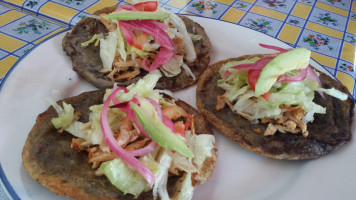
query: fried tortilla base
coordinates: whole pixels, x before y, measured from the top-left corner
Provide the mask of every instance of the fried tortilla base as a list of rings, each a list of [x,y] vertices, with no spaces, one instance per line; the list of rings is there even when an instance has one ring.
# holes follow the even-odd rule
[[[263,133],[266,129],[267,125],[259,124],[253,124],[248,120],[235,113],[227,106],[223,109],[218,111],[215,109],[217,97],[224,94],[224,90],[217,86],[217,82],[220,78],[218,71],[223,64],[229,61],[238,60],[242,60],[263,55],[248,55],[237,58],[233,58],[224,60],[211,65],[202,75],[198,83],[196,96],[197,98],[197,106],[206,119],[219,131],[230,139],[248,150],[267,157],[278,159],[296,160],[317,158],[323,155],[330,153],[351,140],[352,135],[351,128],[354,112],[354,101],[349,97],[345,102],[325,94],[325,99],[318,94],[315,94],[314,102],[326,108],[326,114],[314,114],[314,122],[307,124],[309,133],[308,137],[304,137],[300,134],[296,135],[278,132],[272,136],[263,136]],[[345,93],[348,93],[347,88],[329,76],[320,72],[320,77],[323,88],[329,88],[333,87]],[[262,133],[258,134],[252,130],[261,129]]]
[[[73,69],[75,71],[96,87],[101,88],[111,88],[114,83],[104,74],[100,72],[103,64],[100,58],[100,53],[99,46],[90,45],[87,47],[82,47],[81,43],[90,40],[94,34],[105,34],[107,31],[106,27],[97,19],[88,17],[81,20],[73,27],[71,31],[66,34],[62,41],[62,46],[67,55],[71,57]],[[184,16],[180,16],[186,25],[187,31],[193,34],[201,35],[202,39],[197,41],[193,41],[194,47],[197,55],[197,59],[191,63],[184,62],[188,65],[195,76],[197,80],[193,80],[182,68],[182,72],[176,76],[170,77],[163,76],[159,81],[156,88],[161,89],[168,89],[174,91],[179,90],[192,85],[195,84],[201,73],[208,67],[210,60],[209,52],[211,48],[211,43],[204,29],[197,23]],[[141,73],[133,79],[129,80],[118,81],[117,84],[121,86],[127,86],[138,81],[140,79],[148,73],[141,68]],[[116,6],[103,9],[96,12],[93,14],[97,15],[101,13],[108,13],[113,12]]]
[[[129,194],[125,195],[111,184],[105,176],[96,176],[91,166],[88,162],[87,153],[83,152],[78,153],[71,149],[71,143],[73,136],[66,132],[60,133],[52,126],[51,119],[58,116],[52,105],[51,107],[37,117],[36,122],[29,134],[22,153],[22,157],[24,166],[32,178],[40,184],[56,194],[69,197],[75,199],[134,199],[134,196]],[[104,94],[104,90],[83,93],[78,96],[69,98],[64,100],[65,102],[73,105],[75,111],[80,111],[82,114],[80,121],[87,122],[89,114],[89,106],[103,103],[102,100]],[[213,134],[210,126],[196,110],[181,100],[176,103],[187,111],[194,115],[195,119],[196,134]],[[217,156],[217,150],[216,147],[212,150],[213,156],[206,159],[200,173],[193,176],[193,183],[196,184],[202,183],[209,178],[212,174]],[[167,185],[168,192],[174,200],[179,194],[184,174],[181,176],[170,176]],[[140,195],[138,199],[153,199],[151,190]]]

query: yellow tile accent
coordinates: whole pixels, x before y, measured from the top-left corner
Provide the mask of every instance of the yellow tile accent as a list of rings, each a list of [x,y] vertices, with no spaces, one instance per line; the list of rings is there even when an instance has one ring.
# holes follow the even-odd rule
[[[353,2],[353,4],[351,10],[352,12],[356,12],[356,2]]]
[[[347,17],[348,15],[348,11],[340,9],[336,7],[332,6],[319,2],[317,2],[315,6],[328,11],[342,15]]]
[[[351,63],[356,63],[356,59],[355,61],[356,55],[356,47],[353,45],[347,42],[344,42],[343,49],[342,47],[341,59],[343,59],[350,62]]]
[[[43,37],[38,40],[33,42],[35,44],[37,44],[41,42],[51,36],[55,34],[64,30],[66,28],[61,28]]]
[[[352,34],[356,35],[356,21],[352,20],[349,20],[347,31],[348,32]],[[356,6],[356,3],[355,4]]]
[[[320,64],[323,65],[333,68],[335,68],[337,60],[333,58],[327,56],[314,52],[312,52],[311,55],[312,58]]]
[[[291,15],[305,19],[307,18],[310,12],[312,7],[301,3],[297,3],[292,12]]]
[[[9,2],[14,4],[17,5],[22,6],[22,4],[26,1],[24,0],[10,0]]]
[[[306,26],[306,28],[314,31],[320,32],[327,35],[337,38],[342,39],[343,35],[343,32],[335,30],[336,29],[333,29],[326,27],[323,26],[312,22],[308,22]]]
[[[101,0],[97,2],[97,3],[90,7],[86,10],[85,11],[92,14],[93,13],[96,11],[106,7],[112,6],[117,4],[119,2],[116,0]]]
[[[233,3],[235,1],[233,0],[216,0],[214,1],[218,2],[229,5]]]
[[[228,21],[233,23],[237,23],[243,16],[245,13],[246,12],[238,9],[232,8],[230,8],[221,18],[221,20]]]
[[[301,28],[292,25],[286,24],[285,24],[280,33],[278,37],[278,39],[279,39],[286,42],[294,44],[296,41],[301,31]]]
[[[45,14],[43,15],[48,15],[52,17],[69,23],[73,16],[74,16],[79,12],[77,11],[72,9],[58,4],[52,2],[48,2],[40,9],[40,13]],[[60,12],[57,11],[60,10]]]
[[[282,13],[272,10],[257,6],[254,6],[251,10],[251,12],[257,13],[262,15],[266,16],[283,21],[285,20],[286,16],[286,14]]]
[[[183,14],[190,15],[194,16],[196,14],[188,12],[187,12],[183,10],[179,12],[179,14]]]
[[[5,59],[0,60],[0,77],[3,77],[16,62],[18,59],[18,58],[11,55],[10,56],[3,58]]]
[[[11,22],[25,15],[25,14],[22,13],[14,10],[12,10],[4,14],[0,15],[0,26],[1,26],[9,22]]]
[[[337,79],[345,86],[346,86],[350,93],[352,93],[353,89],[354,89],[354,85],[355,81],[351,76],[345,73],[338,71],[336,75]]]
[[[188,2],[189,4],[189,0],[171,0],[168,4],[168,5],[173,6],[177,8],[183,8]]]
[[[257,0],[240,0],[248,3],[253,3]]]
[[[25,45],[26,45],[26,42],[21,41],[14,38],[0,33],[0,41],[3,41],[1,42],[0,43],[0,48],[10,52],[12,52]]]

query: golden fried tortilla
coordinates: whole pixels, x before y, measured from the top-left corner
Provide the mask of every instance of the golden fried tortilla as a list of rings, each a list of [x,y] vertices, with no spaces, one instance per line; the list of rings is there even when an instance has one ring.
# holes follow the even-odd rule
[[[82,152],[78,153],[71,148],[72,135],[66,132],[61,134],[52,126],[51,119],[58,116],[53,107],[51,106],[37,117],[36,122],[29,134],[22,153],[23,165],[33,179],[43,186],[56,194],[76,199],[132,199],[135,197],[129,194],[125,195],[112,185],[105,176],[96,176],[91,166],[88,162],[87,153]],[[80,111],[82,115],[79,121],[88,122],[89,106],[97,104],[101,104],[105,90],[98,90],[97,91],[85,92],[78,96],[65,99],[64,101],[72,105],[76,111]],[[202,170],[199,174],[193,174],[192,182],[200,184],[207,180],[212,174],[217,156],[216,146],[212,151],[213,156],[205,160]],[[213,134],[209,125],[195,109],[181,101],[176,103],[190,113],[194,115],[195,119],[196,134]],[[181,176],[170,176],[167,185],[168,193],[173,199],[179,195],[180,190],[184,174]],[[151,190],[140,195],[138,199],[153,199]]]
[[[303,137],[302,135],[286,134],[279,132],[272,136],[264,136],[263,133],[266,129],[267,125],[261,124],[255,124],[235,113],[227,106],[221,110],[216,111],[217,96],[223,95],[224,90],[216,85],[217,81],[221,78],[218,72],[220,68],[224,63],[235,60],[242,60],[263,55],[247,55],[237,58],[231,58],[217,62],[208,67],[199,80],[196,93],[197,102],[197,106],[206,119],[219,131],[230,139],[248,150],[267,157],[278,159],[296,160],[316,158],[320,156],[325,155],[337,149],[351,140],[352,135],[351,130],[351,126],[354,114],[354,101],[349,97],[345,102],[325,94],[325,99],[318,94],[315,95],[314,102],[326,108],[327,114],[315,114],[313,123],[308,123],[308,129],[309,133],[308,137]],[[323,88],[329,88],[333,87],[345,93],[348,93],[347,88],[326,74],[320,72],[320,77]],[[254,131],[258,129],[262,130],[262,134]]]

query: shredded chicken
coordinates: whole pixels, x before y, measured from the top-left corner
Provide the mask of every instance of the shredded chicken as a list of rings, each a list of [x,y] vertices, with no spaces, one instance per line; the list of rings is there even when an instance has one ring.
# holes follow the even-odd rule
[[[282,111],[281,116],[273,118],[268,118],[266,117],[261,119],[260,122],[263,124],[268,124],[267,128],[264,133],[265,136],[274,135],[278,131],[282,133],[289,133],[296,134],[301,133],[304,137],[308,137],[307,124],[301,120],[305,117],[306,113],[300,106],[286,105],[283,104],[279,106]],[[256,120],[249,114],[245,113],[235,110],[232,103],[226,97],[222,95],[217,97],[216,110],[222,110],[227,104],[232,111],[247,119],[251,121]],[[261,130],[254,129],[253,132],[260,133]]]

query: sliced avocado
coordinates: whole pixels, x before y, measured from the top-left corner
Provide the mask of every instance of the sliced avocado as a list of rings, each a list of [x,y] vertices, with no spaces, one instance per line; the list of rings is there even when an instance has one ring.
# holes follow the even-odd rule
[[[153,12],[139,11],[134,11],[120,10],[122,11],[114,12],[113,12],[107,15],[104,15],[103,18],[107,20],[145,20],[149,19],[154,20],[163,20],[169,18],[170,14],[167,12],[163,12],[162,10],[158,10]]]
[[[292,50],[281,54],[277,56],[266,65],[261,72],[261,73],[255,87],[255,96],[259,96],[269,91],[279,76],[284,74],[289,71],[294,70],[306,68],[309,64],[309,61],[311,52],[305,48],[296,48]]]
[[[140,106],[139,106],[131,102],[131,106],[135,112],[138,118],[140,123],[150,137],[157,143],[161,146],[169,150],[175,151],[189,158],[193,158],[194,156],[193,152],[189,149],[185,143],[174,133],[173,133],[171,129],[166,126],[159,117],[156,111],[154,106],[147,100],[143,98],[139,98]]]

